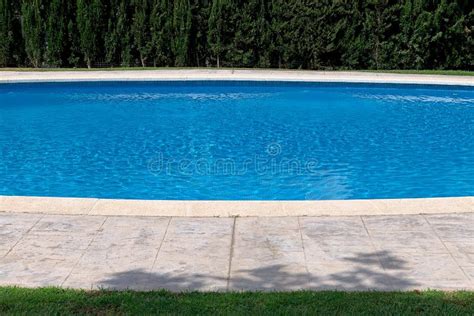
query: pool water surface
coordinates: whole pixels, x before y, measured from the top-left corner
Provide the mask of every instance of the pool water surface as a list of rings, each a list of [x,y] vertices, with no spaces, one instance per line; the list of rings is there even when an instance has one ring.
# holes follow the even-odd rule
[[[103,82],[95,83],[0,84],[0,195],[83,197],[172,200],[293,200],[357,199],[474,196],[474,89],[466,87],[349,84],[228,82]]]

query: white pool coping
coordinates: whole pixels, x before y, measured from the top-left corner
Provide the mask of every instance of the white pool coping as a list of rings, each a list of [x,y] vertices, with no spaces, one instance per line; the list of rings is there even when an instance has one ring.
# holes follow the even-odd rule
[[[398,199],[339,200],[289,201],[202,201],[174,200],[132,200],[110,199],[11,196],[0,196],[0,212],[15,213],[29,213],[79,215],[154,216],[193,217],[272,217],[295,216],[345,216],[378,215],[438,214],[443,213],[465,213],[474,212],[474,197]]]
[[[415,199],[332,200],[324,201],[209,201],[135,200],[45,197],[0,196],[0,212],[14,212],[56,214],[97,215],[150,216],[191,216],[199,217],[270,216],[332,216],[406,214],[459,213],[474,212],[474,197],[423,198]],[[420,84],[466,86],[474,86],[474,77],[468,76],[400,74],[360,72],[332,72],[310,71],[272,70],[186,69],[171,70],[115,71],[48,71],[44,72],[0,71],[0,83],[68,82],[103,81],[214,81],[224,80],[245,81],[282,81],[336,83]]]
[[[122,71],[118,70],[108,71],[11,71],[0,71],[0,83],[61,82],[102,81],[217,81],[221,80],[246,81],[283,81],[337,83],[368,83],[391,84],[418,84],[441,85],[474,86],[474,76],[466,76],[436,75],[414,74],[378,73],[364,72],[338,72],[281,70],[207,69],[190,69],[168,70],[142,70],[136,71],[130,70]]]

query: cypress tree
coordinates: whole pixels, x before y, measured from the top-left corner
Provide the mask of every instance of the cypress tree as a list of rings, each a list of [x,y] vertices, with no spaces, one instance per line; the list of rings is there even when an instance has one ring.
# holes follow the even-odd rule
[[[152,47],[150,37],[151,39],[149,20],[149,5],[148,0],[134,0],[134,12],[133,19],[131,27],[135,46],[139,54],[139,56],[142,67],[146,67],[146,62],[149,56]]]
[[[50,66],[59,67],[63,64],[63,60],[64,44],[67,43],[67,32],[66,9],[66,5],[65,0],[51,0],[49,7],[45,34],[47,43],[46,50],[46,61]]]
[[[39,68],[42,62],[43,48],[43,22],[41,14],[41,0],[24,0],[21,7],[21,11],[23,19],[22,22],[22,31],[25,44],[25,48],[28,59],[34,68]]]
[[[235,23],[232,14],[235,14],[235,10],[233,10],[231,0],[213,0],[209,17],[209,23],[208,39],[209,49],[216,61],[217,67],[220,67],[222,58],[230,47],[234,37],[234,33],[232,28]]]
[[[231,60],[233,65],[244,67],[250,67],[256,64],[256,44],[259,30],[256,23],[257,19],[255,9],[256,1],[238,3],[238,9],[235,10],[231,20],[227,19],[225,22],[227,26],[234,21],[236,21],[235,32],[232,45],[230,46],[228,59]]]
[[[118,61],[119,43],[119,36],[117,35],[117,31],[116,27],[117,23],[117,16],[120,9],[119,8],[120,5],[119,0],[110,0],[109,16],[107,26],[107,32],[104,39],[105,53],[105,59],[107,63],[112,64]]]
[[[175,58],[175,66],[181,67],[187,65],[189,44],[190,40],[191,20],[191,8],[189,0],[174,0],[173,17],[173,26],[174,34],[172,42],[172,47]]]
[[[260,67],[269,67],[269,62],[270,30],[268,12],[266,4],[267,0],[254,0],[249,2],[245,1],[238,2],[235,11],[234,19],[236,27],[234,40],[231,51],[234,57],[233,59],[238,66],[251,67],[257,66]],[[229,21],[225,22],[228,26]]]
[[[222,9],[223,5],[222,4],[223,0],[213,0],[212,3],[209,19],[209,26],[208,39],[210,50],[216,59],[217,67],[220,67],[220,57],[223,51],[223,47],[222,43],[223,39],[223,30]]]
[[[372,49],[372,60],[370,68],[381,69],[391,69],[396,63],[397,57],[393,55],[396,39],[394,42],[393,34],[397,34],[398,32],[393,32],[392,28],[396,27],[395,19],[398,19],[401,7],[398,3],[398,1],[386,0],[371,0],[368,4],[368,9],[366,19],[366,34],[368,34],[367,42]]]
[[[130,25],[129,9],[128,0],[113,0],[110,9],[110,13],[108,23],[108,30],[105,39],[105,43],[106,61],[111,64],[119,63],[123,66],[130,66],[132,62],[132,47],[129,23]]]
[[[7,66],[10,58],[10,44],[12,39],[12,35],[10,21],[10,15],[9,0],[0,0],[0,67]]]
[[[131,34],[130,24],[131,22],[129,10],[129,4],[128,0],[122,0],[120,8],[120,12],[118,18],[117,29],[118,27],[118,33],[121,39],[120,42],[120,62],[121,66],[128,66],[132,65],[133,61],[133,42]]]
[[[257,14],[256,19],[256,39],[254,45],[254,50],[256,61],[256,65],[259,67],[270,67],[270,53],[268,49],[270,45],[271,41],[270,28],[269,16],[267,0],[257,0],[257,6],[255,10]]]
[[[469,43],[465,39],[469,38],[465,35],[465,31],[470,25],[465,23],[465,17],[463,16],[460,4],[446,0],[441,0],[434,13],[433,20],[434,34],[432,38],[432,51],[436,61],[435,67],[440,68],[459,69],[469,66],[464,64],[464,57],[473,53],[463,49],[469,47]],[[472,45],[470,49],[474,49]]]
[[[205,65],[208,63],[208,53],[207,36],[209,13],[209,1],[205,0],[192,0],[191,6],[192,8],[192,17],[190,43],[190,49],[191,47],[190,55],[192,58],[190,64],[198,66]]]
[[[429,50],[431,38],[432,20],[432,13],[428,11],[423,0],[414,0],[413,15],[414,26],[410,41],[411,53],[410,59],[412,62],[415,69],[423,69],[428,67],[431,62],[431,59]]]
[[[83,59],[81,55],[80,43],[76,20],[76,14],[77,10],[75,1],[66,1],[67,23],[66,32],[67,34],[65,39],[66,43],[64,45],[64,58],[63,63],[69,66],[78,67]]]
[[[101,30],[98,27],[101,23],[102,5],[100,0],[77,0],[77,9],[76,16],[78,29],[79,33],[81,50],[88,68],[91,68],[92,63],[95,59],[98,52],[99,42],[99,34]]]
[[[172,35],[172,21],[173,7],[170,0],[155,0],[153,6],[150,19],[151,33],[151,40],[154,64],[154,66],[170,66],[172,57],[171,47]]]
[[[269,45],[267,49],[273,62],[271,63],[280,69],[282,67],[283,57],[285,47],[284,36],[283,31],[285,23],[284,16],[284,6],[285,0],[272,0],[270,6],[269,10],[270,20],[269,27],[271,36],[271,40]]]

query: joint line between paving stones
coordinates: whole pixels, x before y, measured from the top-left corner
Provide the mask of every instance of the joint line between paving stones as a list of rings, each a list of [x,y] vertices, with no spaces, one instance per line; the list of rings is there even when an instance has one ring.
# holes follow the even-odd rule
[[[40,216],[36,222],[24,233],[22,235],[14,244],[3,257],[4,258],[9,254],[12,252],[13,248],[17,246],[24,238],[27,234],[29,234],[34,227],[38,224],[40,220],[44,218],[45,215],[40,215]]]
[[[98,204],[101,199],[96,199],[96,200],[93,205],[92,205],[90,209],[87,213],[87,215],[91,215],[91,214],[96,206]]]
[[[308,276],[310,275],[308,267],[307,260],[306,252],[304,243],[303,234],[300,222],[300,217],[297,217],[298,227],[300,233],[300,237],[303,251],[304,261],[305,269]]]
[[[237,217],[234,217],[233,222],[232,230],[230,247],[229,256],[229,261],[226,286],[227,291],[229,291],[231,275],[232,265],[232,260],[234,252],[235,234],[236,229],[236,225]]]
[[[101,230],[105,223],[108,219],[106,216],[104,220],[96,231],[94,235],[91,239],[87,246],[83,251],[79,258],[78,259],[74,264],[72,268],[69,272],[65,279],[63,281],[60,286],[63,287],[63,286],[67,280],[68,280],[72,273],[78,265],[88,250],[89,248],[95,240],[97,236]]]
[[[442,239],[438,234],[429,221],[424,214],[421,214],[422,218],[426,221],[432,231],[442,244],[443,246],[449,254],[450,256],[456,264],[457,266],[462,272],[469,282],[470,281],[471,281],[470,277],[468,275],[460,265]]]
[[[363,218],[363,216],[359,216],[360,219],[367,234],[369,238],[369,240],[376,254],[377,260],[382,268],[383,272],[387,272],[382,260],[381,260],[378,249],[375,245],[375,243],[369,231]],[[390,286],[393,286],[393,284],[390,284]]]
[[[157,261],[158,257],[159,254],[165,239],[172,219],[173,219],[173,217],[169,217],[167,225],[164,232],[163,237],[160,243],[155,256],[154,260],[152,264],[151,271],[153,271],[153,267],[154,268]]]

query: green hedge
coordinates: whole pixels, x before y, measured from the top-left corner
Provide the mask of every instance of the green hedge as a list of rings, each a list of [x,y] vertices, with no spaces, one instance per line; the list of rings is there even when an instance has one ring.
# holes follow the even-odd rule
[[[286,0],[0,0],[0,66],[23,67],[178,66],[207,66],[320,69],[453,69],[474,70],[474,1],[468,0]]]

